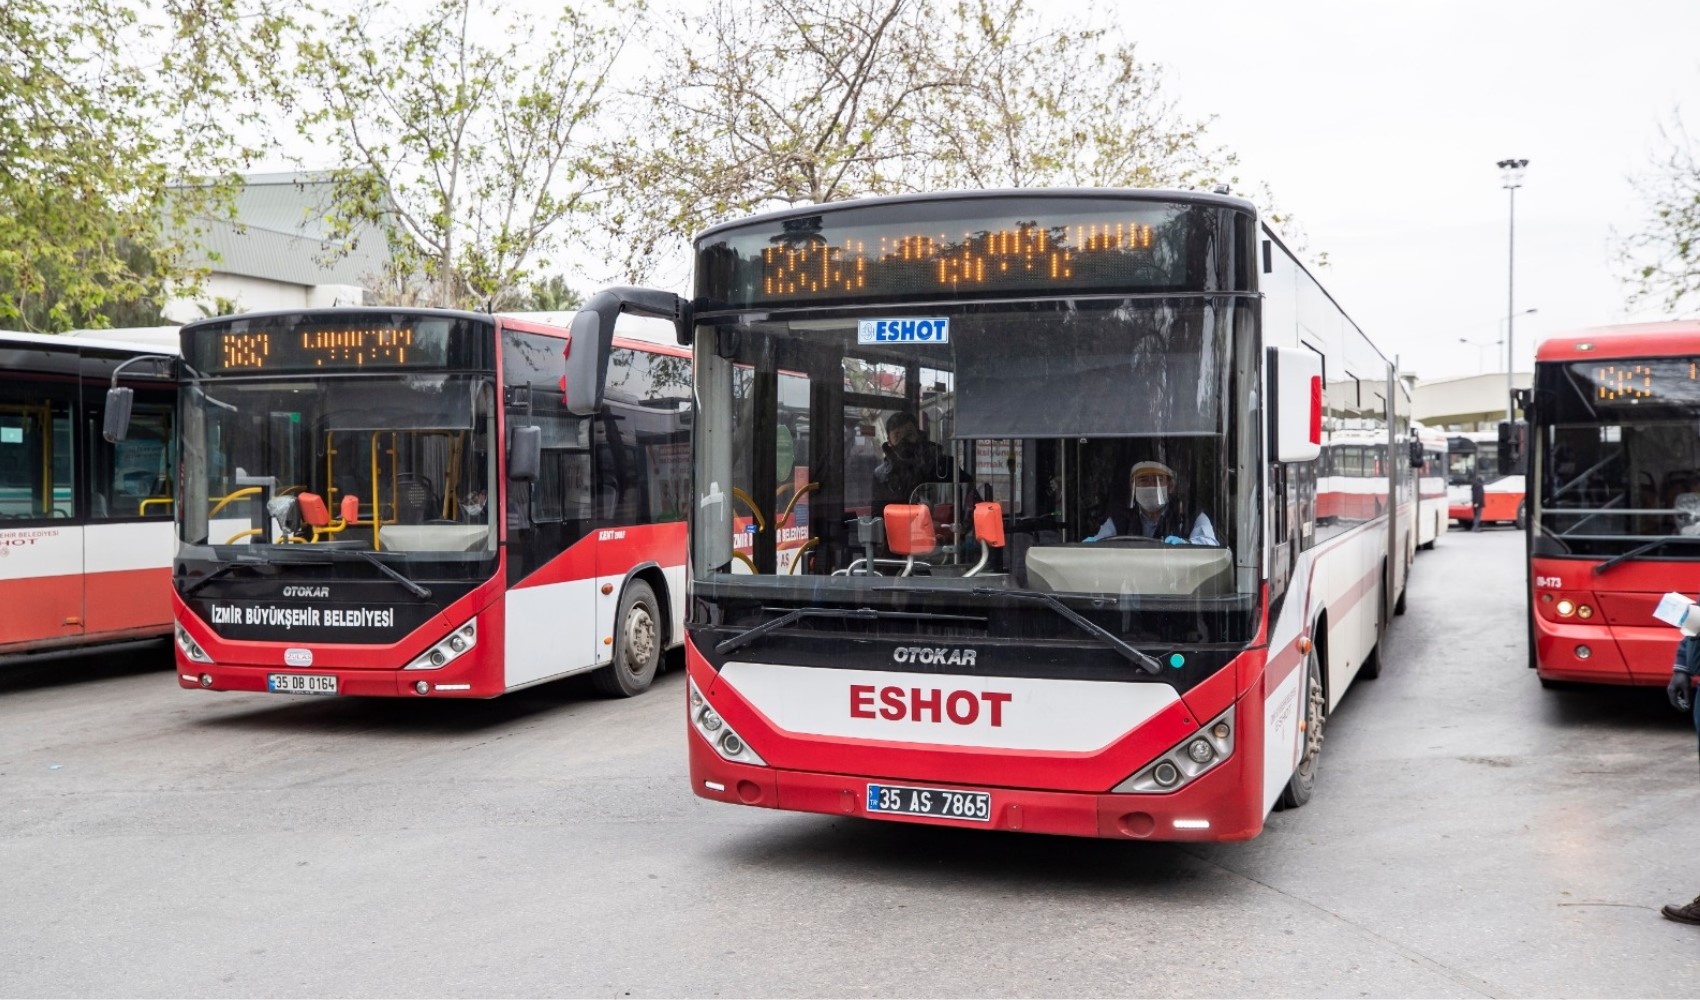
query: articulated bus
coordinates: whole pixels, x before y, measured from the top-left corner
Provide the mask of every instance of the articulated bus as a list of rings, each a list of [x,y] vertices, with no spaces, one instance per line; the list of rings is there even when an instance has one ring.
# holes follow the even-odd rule
[[[680,644],[689,466],[690,359],[680,348],[620,340],[580,345],[562,328],[496,315],[422,309],[340,308],[227,316],[183,327],[179,437],[182,465],[174,596],[180,686],[293,694],[486,697],[588,670],[605,693],[630,696],[650,686],[665,647]]]
[[[1448,439],[1444,433],[1413,421],[1411,425],[1411,436],[1421,445],[1422,463],[1417,472],[1418,491],[1417,544],[1420,549],[1432,549],[1440,536],[1446,533],[1451,520],[1450,505],[1447,489]]]
[[[175,544],[171,527],[175,490],[173,443],[175,388],[169,378],[175,357],[145,343],[0,332],[0,658],[171,635],[169,571]],[[131,393],[133,434],[115,445],[102,439],[106,392],[115,377]]]
[[[1454,434],[1448,438],[1447,475],[1448,512],[1451,519],[1466,527],[1470,525],[1474,515],[1471,491],[1472,479],[1479,474],[1484,480],[1484,502],[1482,520],[1484,524],[1507,524],[1522,528],[1526,521],[1526,488],[1525,465],[1518,453],[1508,446],[1508,435],[1525,431],[1523,423],[1502,422],[1497,430]]]
[[[932,824],[1115,838],[1244,839],[1259,833],[1271,808],[1311,798],[1326,718],[1356,676],[1378,669],[1378,644],[1405,585],[1416,501],[1406,438],[1410,404],[1390,364],[1241,199],[1195,193],[1073,190],[950,193],[816,205],[721,225],[695,240],[694,300],[672,307],[694,349],[697,399],[686,655],[690,774],[694,794],[725,803]],[[1337,433],[1380,446],[1383,461],[1355,467],[1354,503],[1319,519],[1319,458]],[[1141,511],[1156,509],[1181,531],[1152,538]],[[1169,483],[1133,488],[1132,470],[1169,469]]]
[[[1700,588],[1700,326],[1688,321],[1599,329],[1545,340],[1538,346],[1532,395],[1524,397],[1530,427],[1533,512],[1528,526],[1530,663],[1545,687],[1568,680],[1627,685],[1664,685],[1669,679],[1679,631],[1651,617],[1661,595],[1673,591],[1693,596]]]

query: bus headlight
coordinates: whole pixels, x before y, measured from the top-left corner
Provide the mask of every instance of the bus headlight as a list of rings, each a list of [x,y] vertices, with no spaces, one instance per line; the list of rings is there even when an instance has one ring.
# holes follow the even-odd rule
[[[1568,599],[1561,599],[1556,603],[1555,608],[1556,613],[1561,617],[1569,618],[1575,613],[1575,607],[1572,601]]]
[[[177,646],[189,660],[196,662],[209,663],[214,662],[180,624],[175,631]]]
[[[1117,785],[1111,792],[1120,794],[1137,793],[1167,793],[1177,790],[1218,766],[1232,754],[1234,734],[1234,708],[1226,711],[1144,768]]]
[[[467,623],[433,646],[407,665],[406,670],[428,670],[439,669],[476,646],[477,636],[476,620]]]
[[[716,713],[703,696],[694,681],[690,680],[688,684],[688,711],[692,726],[701,737],[724,759],[740,763],[766,766],[765,760],[758,754]]]

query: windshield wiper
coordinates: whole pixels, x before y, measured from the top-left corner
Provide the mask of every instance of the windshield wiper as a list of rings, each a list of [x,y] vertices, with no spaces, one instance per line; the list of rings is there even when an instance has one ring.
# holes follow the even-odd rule
[[[776,618],[760,624],[720,642],[715,648],[716,655],[724,655],[761,638],[771,632],[809,617],[852,619],[868,619],[889,618],[934,621],[959,621],[985,624],[983,617],[927,612],[908,612],[863,608],[853,609],[795,608]],[[780,610],[765,607],[763,611]]]
[[[1637,559],[1644,555],[1669,543],[1677,542],[1686,543],[1700,543],[1700,536],[1662,536],[1603,562],[1593,567],[1592,574],[1600,574],[1623,562]]]
[[[1160,675],[1163,671],[1162,665],[1154,658],[1130,645],[1110,631],[1086,618],[1065,604],[1054,595],[1046,592],[1022,590],[1004,590],[988,587],[973,589],[974,594],[981,596],[1002,596],[1044,603],[1084,630],[1098,637],[1130,661],[1140,666],[1152,675]]]
[[[211,572],[182,588],[179,596],[187,598],[209,583],[239,569],[251,569],[269,564],[263,560],[236,560],[216,567]]]
[[[415,582],[398,571],[384,563],[375,552],[366,550],[357,550],[353,553],[361,557],[376,567],[383,573],[403,586],[416,596],[422,599],[430,598],[432,592],[427,588]]]

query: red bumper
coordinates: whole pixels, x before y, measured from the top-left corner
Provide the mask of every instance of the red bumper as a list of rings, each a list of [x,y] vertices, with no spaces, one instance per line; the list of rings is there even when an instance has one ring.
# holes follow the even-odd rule
[[[1649,627],[1553,622],[1537,616],[1535,634],[1537,673],[1542,679],[1620,685],[1663,686],[1669,681],[1678,632],[1662,623]]]
[[[905,779],[895,782],[864,775],[805,772],[728,762],[692,730],[688,737],[691,784],[696,796],[725,803],[932,825],[1104,838],[1182,841],[1233,841],[1254,838],[1263,829],[1260,777],[1243,773],[1249,755],[1240,751],[1178,792],[1165,795],[1128,795],[1082,792],[1043,791]],[[866,809],[869,782],[990,793],[991,818],[987,822],[874,813]]]

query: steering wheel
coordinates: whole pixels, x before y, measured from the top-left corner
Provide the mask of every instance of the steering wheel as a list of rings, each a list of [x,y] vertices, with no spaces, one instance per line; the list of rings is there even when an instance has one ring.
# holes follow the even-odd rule
[[[1115,535],[1100,539],[1098,543],[1109,542],[1134,542],[1146,545],[1167,545],[1162,539],[1141,535]]]

